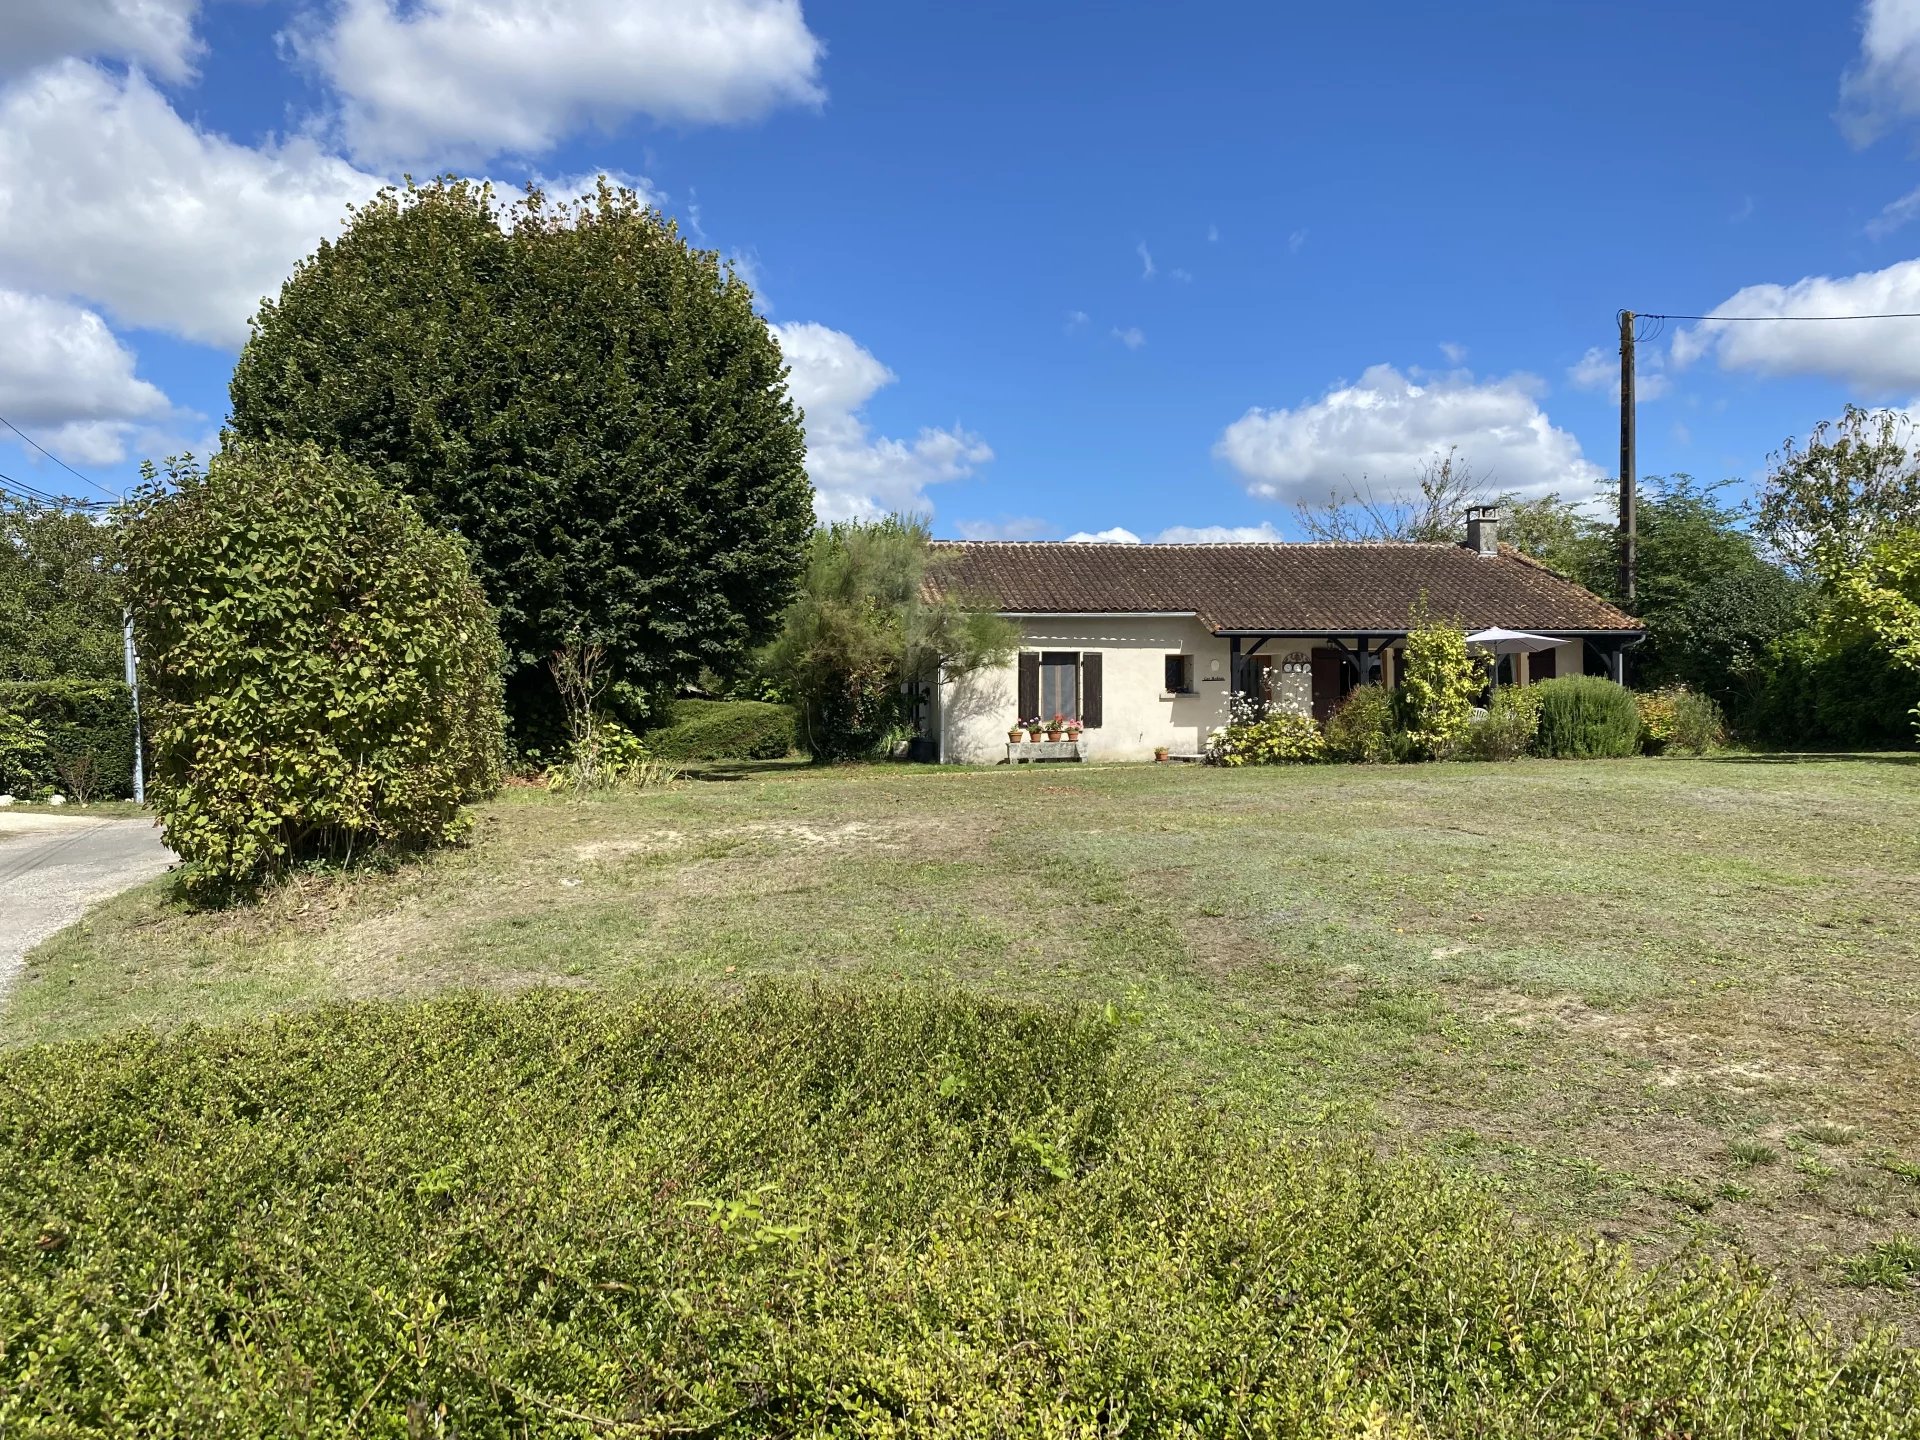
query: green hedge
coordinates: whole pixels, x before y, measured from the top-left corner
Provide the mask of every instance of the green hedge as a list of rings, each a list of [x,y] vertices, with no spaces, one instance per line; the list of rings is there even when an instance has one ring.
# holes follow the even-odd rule
[[[1534,746],[1536,754],[1552,758],[1616,758],[1638,754],[1641,723],[1633,693],[1609,679],[1592,676],[1570,676],[1548,680],[1532,688],[1539,704],[1539,719]]]
[[[0,1434],[64,1436],[768,1436],[1882,1436],[1920,1409],[1916,1357],[1879,1337],[1850,1345],[1794,1311],[1751,1272],[1684,1260],[1661,1270],[1506,1219],[1480,1190],[1430,1167],[1382,1162],[1366,1144],[1286,1142],[1162,1091],[1120,1061],[1116,1029],[1100,1019],[921,992],[774,989],[735,1000],[673,992],[632,1004],[562,993],[339,1007],[232,1030],[127,1035],[0,1057]]]
[[[21,797],[74,790],[82,765],[90,772],[92,794],[100,798],[130,797],[135,751],[135,722],[130,692],[122,682],[65,679],[42,681],[0,682],[0,712],[23,718],[45,738],[34,756],[0,751],[0,791]]]
[[[794,713],[790,707],[766,702],[681,700],[674,703],[667,724],[643,736],[650,753],[661,760],[679,762],[783,758],[795,749]]]

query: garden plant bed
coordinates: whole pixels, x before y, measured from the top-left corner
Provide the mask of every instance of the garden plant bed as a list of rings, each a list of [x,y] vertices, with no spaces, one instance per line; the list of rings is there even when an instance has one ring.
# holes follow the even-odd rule
[[[1081,1002],[1126,1018],[1126,1046],[1166,1081],[1269,1131],[1349,1137],[1488,1177],[1523,1218],[1634,1242],[1644,1254],[1749,1255],[1840,1320],[1879,1319],[1920,1340],[1920,842],[1920,771],[1905,754],[1243,770],[1091,765],[974,770],[898,767],[722,769],[669,790],[581,803],[521,790],[483,807],[474,846],[393,873],[297,879],[250,911],[190,912],[163,881],[115,901],[31,956],[0,1025],[15,1043],[211,1022],[359,997],[419,996],[453,988],[593,987],[622,996],[671,981],[731,993],[754,976],[942,986],[1056,1007]]]

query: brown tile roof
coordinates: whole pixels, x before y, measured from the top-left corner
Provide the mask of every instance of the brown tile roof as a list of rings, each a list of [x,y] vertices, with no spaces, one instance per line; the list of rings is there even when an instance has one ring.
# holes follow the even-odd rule
[[[1343,634],[1404,632],[1409,610],[1423,593],[1435,615],[1455,619],[1469,630],[1494,626],[1544,632],[1639,630],[1642,625],[1616,607],[1506,545],[1493,557],[1450,543],[1115,544],[1075,542],[958,542],[936,542],[936,549],[958,555],[944,584],[1006,612],[1061,613],[1193,612],[1212,630]]]

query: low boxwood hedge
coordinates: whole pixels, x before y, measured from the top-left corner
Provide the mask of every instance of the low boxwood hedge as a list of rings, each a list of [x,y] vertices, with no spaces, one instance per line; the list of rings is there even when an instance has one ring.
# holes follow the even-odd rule
[[[0,760],[0,791],[22,797],[75,789],[82,776],[75,767],[86,766],[86,780],[78,786],[101,798],[130,797],[135,753],[135,724],[131,693],[124,683],[98,680],[61,679],[53,680],[0,682],[0,713],[24,719],[42,738],[33,747],[37,754],[6,752],[13,758]]]
[[[758,701],[720,701],[680,700],[673,705],[667,723],[643,736],[651,755],[670,762],[777,759],[791,754],[795,747],[794,714],[789,706]]]
[[[676,991],[629,1003],[561,993],[333,1008],[239,1028],[66,1044],[0,1057],[0,1434],[58,1436],[1175,1436],[1881,1436],[1920,1412],[1916,1358],[1879,1335],[1848,1343],[1792,1311],[1754,1273],[1691,1261],[1646,1270],[1617,1251],[1515,1226],[1474,1185],[1418,1165],[1382,1162],[1362,1144],[1286,1142],[1162,1090],[1122,1061],[1121,1031],[1103,1020],[924,992],[769,989],[732,1000]]]

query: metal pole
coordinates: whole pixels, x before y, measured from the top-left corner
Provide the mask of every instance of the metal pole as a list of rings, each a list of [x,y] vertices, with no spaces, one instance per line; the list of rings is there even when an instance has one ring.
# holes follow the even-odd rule
[[[1620,376],[1620,448],[1618,525],[1619,543],[1619,565],[1618,588],[1624,606],[1631,607],[1636,598],[1637,580],[1637,525],[1634,313],[1623,309],[1619,314],[1621,367]]]
[[[132,704],[134,724],[134,757],[132,779],[133,796],[136,803],[144,805],[144,772],[137,670],[137,662],[130,608],[123,611],[123,642],[126,683],[129,689]]]

